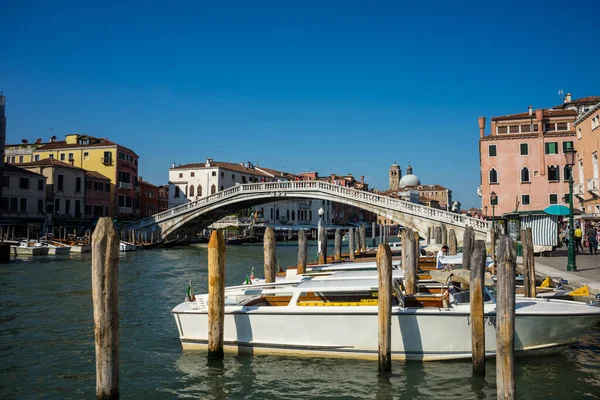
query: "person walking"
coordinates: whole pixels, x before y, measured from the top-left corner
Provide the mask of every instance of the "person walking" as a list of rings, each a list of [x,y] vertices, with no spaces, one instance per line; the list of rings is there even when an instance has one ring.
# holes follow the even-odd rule
[[[588,238],[589,247],[590,251],[590,254],[597,254],[597,236],[598,232],[595,226],[592,225],[587,231],[586,234]]]
[[[575,250],[578,252],[580,248],[582,252],[584,251],[582,243],[582,237],[583,233],[582,230],[579,225],[576,225],[576,228],[574,232],[574,238]]]

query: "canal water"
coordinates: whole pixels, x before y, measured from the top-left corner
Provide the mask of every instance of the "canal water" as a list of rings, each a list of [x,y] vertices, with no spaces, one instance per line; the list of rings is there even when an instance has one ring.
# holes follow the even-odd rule
[[[227,354],[223,363],[208,363],[204,352],[182,352],[178,339],[178,333],[170,310],[184,299],[188,281],[192,279],[196,293],[206,292],[207,252],[205,248],[185,247],[166,250],[140,251],[121,255],[119,280],[120,300],[121,398],[144,399],[198,398],[296,399],[335,398],[362,399],[423,399],[456,398],[473,399],[496,398],[494,360],[486,363],[487,376],[483,379],[471,377],[471,362],[394,362],[391,378],[378,378],[376,361],[301,358],[274,356],[236,356]],[[93,398],[95,394],[94,341],[89,254],[64,257],[45,257],[19,260],[0,266],[0,399],[74,399]],[[524,399],[600,399],[600,329],[598,327],[561,355],[517,359],[516,369],[517,396]],[[228,285],[240,283],[254,265],[257,275],[262,275],[262,245],[227,247],[226,279]],[[296,262],[296,244],[277,246],[277,255],[283,267]],[[316,255],[316,247],[310,246],[310,254]]]

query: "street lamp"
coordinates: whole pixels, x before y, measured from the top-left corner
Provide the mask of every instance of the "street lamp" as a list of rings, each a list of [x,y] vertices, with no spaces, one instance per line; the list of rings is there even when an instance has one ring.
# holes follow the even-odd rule
[[[322,220],[322,216],[323,216],[325,212],[322,206],[318,211],[319,218],[318,223],[318,233],[317,231],[318,241],[317,247],[318,255],[321,251],[321,241],[322,239],[321,234]]]
[[[496,191],[492,191],[490,195],[490,199],[492,208],[492,228],[495,228],[495,205],[497,205],[497,194],[494,192]]]
[[[575,164],[575,152],[574,147],[570,146],[565,149],[565,164],[568,169],[569,173],[569,231],[570,235],[568,243],[568,256],[567,271],[577,271],[576,263],[576,259],[574,245],[574,219],[573,196],[573,178],[572,169]]]

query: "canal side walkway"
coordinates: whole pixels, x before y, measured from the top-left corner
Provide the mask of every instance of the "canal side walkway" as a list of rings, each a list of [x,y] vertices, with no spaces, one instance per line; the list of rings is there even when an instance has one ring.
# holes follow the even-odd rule
[[[556,282],[561,279],[567,280],[569,288],[575,289],[587,285],[591,295],[595,295],[600,294],[600,254],[592,255],[587,252],[581,252],[577,253],[576,258],[577,271],[566,271],[567,261],[567,254],[566,250],[556,250],[548,256],[542,257],[535,257],[535,271],[538,278],[544,278],[548,276]],[[520,256],[517,263],[522,264]]]

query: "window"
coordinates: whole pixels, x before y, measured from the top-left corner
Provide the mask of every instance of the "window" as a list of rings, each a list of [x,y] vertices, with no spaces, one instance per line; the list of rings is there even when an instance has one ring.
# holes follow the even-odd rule
[[[556,166],[552,165],[549,165],[551,166],[548,166],[548,181],[559,181],[559,170]]]
[[[92,214],[92,206],[90,205],[85,205],[84,210],[85,208],[85,215],[87,216],[91,216]]]
[[[19,156],[19,163],[23,163],[24,161],[24,156]]]
[[[500,196],[496,195],[496,198],[494,202],[491,197],[490,195],[490,205],[492,205],[497,206],[499,201],[499,197]]]
[[[86,190],[91,190],[92,188],[92,181],[91,181],[88,179],[86,179],[85,182],[85,186]]]
[[[84,160],[89,160],[89,152],[84,152],[83,155]]]
[[[530,195],[522,195],[521,198],[521,204],[524,205],[529,205],[530,203]]]
[[[600,115],[597,115],[593,117],[591,121],[592,127],[592,131],[600,126]]]
[[[180,196],[180,190],[178,186],[175,186],[174,198],[179,198]]]
[[[75,189],[76,193],[80,193],[81,191],[81,179],[80,177],[76,177],[76,186],[75,184],[76,188]]]
[[[60,174],[57,177],[57,188],[59,191],[63,191],[64,176]]]
[[[29,178],[25,178],[21,177],[19,180],[19,188],[22,189],[29,189]]]
[[[10,211],[16,213],[18,212],[18,199],[16,198],[10,198]]]
[[[497,133],[500,134],[504,134],[508,133],[508,127],[506,126],[501,126],[497,127]]]
[[[497,172],[493,167],[489,172],[489,180],[490,184],[497,184],[498,182],[498,176]]]
[[[195,177],[195,172],[190,172],[190,177]]]
[[[37,204],[37,212],[41,214],[45,213],[44,212],[44,200],[42,199],[38,199]]]
[[[57,198],[55,200],[55,213],[57,213],[57,215],[60,211],[60,200],[61,199]]]
[[[224,190],[224,186],[222,185],[221,184],[220,190],[223,191]]]
[[[211,176],[216,177],[216,171],[212,171]]]
[[[27,198],[21,198],[20,201],[20,212],[22,213],[26,213],[27,211]]]
[[[202,196],[202,186],[200,185],[198,185],[197,190],[197,196]]]
[[[524,167],[521,171],[521,182],[524,183],[529,183],[530,181],[530,176],[528,168]]]
[[[556,130],[556,124],[554,123],[546,123],[548,124],[544,124],[544,131],[547,132],[551,132]]]
[[[50,159],[54,159],[54,155],[52,154],[50,154],[49,157]]]
[[[520,154],[523,155],[528,155],[528,144],[526,143],[521,143],[520,146]]]
[[[216,193],[216,186],[213,184],[211,187],[211,195]]]
[[[569,181],[571,178],[571,170],[568,166],[564,166],[563,171],[563,176],[565,181]]]
[[[556,142],[549,142],[545,143],[545,154],[558,154],[558,143]]]
[[[42,179],[38,179],[38,190],[43,190],[44,188],[44,180]]]
[[[581,128],[578,128],[577,131],[577,135],[578,139],[581,139],[582,137],[582,132]]]
[[[104,158],[103,156],[104,163],[108,164],[112,163],[112,153],[109,151],[105,151],[104,154]]]
[[[488,148],[488,153],[489,157],[495,157],[497,155],[496,146],[497,145],[489,145]]]
[[[68,153],[68,159],[69,161],[74,160],[74,154],[72,153]]]
[[[66,199],[65,202],[65,214],[70,214],[70,199]]]
[[[509,126],[509,133],[514,134],[520,133],[520,130],[518,125],[514,126]]]
[[[521,125],[521,133],[527,133],[538,132],[539,130],[538,125],[536,124],[532,124],[528,125]]]
[[[110,192],[110,183],[106,183],[104,184],[105,188],[105,192]]]
[[[35,161],[39,161],[40,160],[40,156],[39,155],[35,155],[34,158]]]
[[[566,153],[566,150],[570,148],[573,148],[573,141],[564,141],[566,142],[562,142],[562,152],[565,153]]]
[[[189,188],[189,195],[190,197],[194,196],[194,187],[192,184]]]
[[[65,153],[61,153],[60,155],[60,159],[61,161],[65,161]]]
[[[556,130],[559,131],[566,131],[568,130],[568,126],[569,124],[565,122],[566,123],[557,123],[556,126]]]
[[[549,197],[549,203],[552,204],[557,204],[558,202],[558,195],[556,194],[550,194]]]
[[[236,181],[235,180],[235,174],[232,174],[232,180]]]
[[[80,217],[81,209],[81,202],[80,200],[76,200],[75,203],[75,217]]]
[[[570,204],[571,199],[569,193],[566,193],[563,197],[563,202],[566,204]]]
[[[183,173],[179,173],[179,178],[183,178]]]

